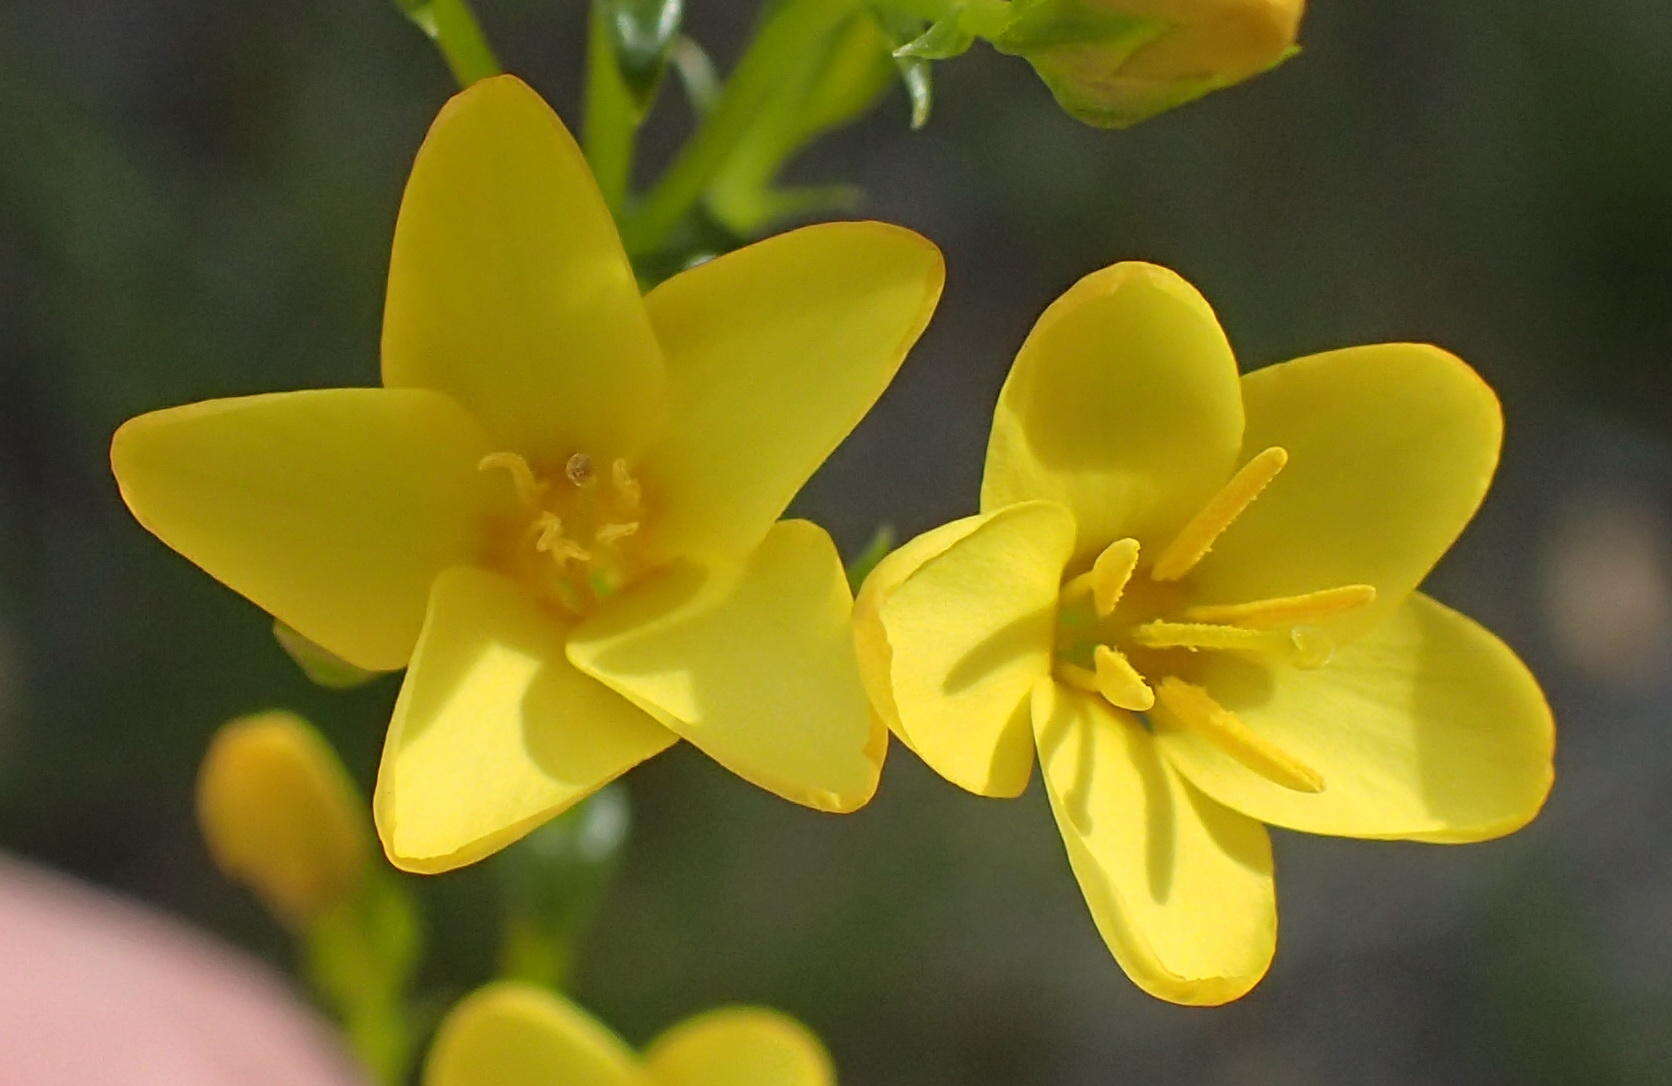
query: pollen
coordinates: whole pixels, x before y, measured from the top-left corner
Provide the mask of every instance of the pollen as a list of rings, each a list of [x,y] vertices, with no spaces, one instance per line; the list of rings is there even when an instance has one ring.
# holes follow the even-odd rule
[[[592,455],[577,450],[559,462],[556,470],[544,475],[520,453],[498,451],[480,459],[480,471],[504,471],[510,482],[517,510],[497,537],[494,557],[503,571],[527,583],[537,595],[576,617],[590,611],[601,598],[619,590],[642,571],[632,543],[641,530],[645,514],[643,490],[625,459],[611,459],[608,471],[601,471]]]

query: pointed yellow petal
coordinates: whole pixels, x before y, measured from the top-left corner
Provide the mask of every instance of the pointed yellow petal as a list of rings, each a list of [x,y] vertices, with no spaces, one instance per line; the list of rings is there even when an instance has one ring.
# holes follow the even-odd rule
[[[1198,292],[1175,273],[1153,265],[1125,262],[1087,276],[1045,310],[1019,353],[996,408],[983,482],[982,509],[992,509],[1027,499],[1054,500],[1071,508],[1078,525],[1077,559],[1087,562],[1112,539],[1133,535],[1145,548],[1162,545],[1229,476],[1241,445],[1243,418],[1234,358],[1212,311]]]
[[[204,570],[328,651],[366,670],[389,670],[404,666],[420,628],[430,583],[444,567],[474,558],[495,488],[474,466],[487,449],[485,435],[461,407],[441,394],[416,390],[346,389],[273,394],[212,401],[150,413],[125,423],[112,439],[111,462],[124,499],[141,524]]]
[[[457,1004],[444,1018],[426,1061],[423,1077],[424,1086],[553,1086],[560,1083],[589,1086],[651,1086],[626,1044],[606,1027],[563,997],[529,984],[501,981],[475,991]]]
[[[888,384],[931,316],[944,280],[944,264],[936,246],[909,230],[871,221],[820,224],[768,239],[680,273],[652,291],[645,301],[668,360],[671,400],[670,431],[644,467],[646,486],[657,495],[656,520],[648,527],[647,544],[672,557],[689,551],[742,553],[757,544],[804,482],[858,423]]]
[[[855,610],[862,637],[884,645],[882,654],[862,656],[868,688],[884,691],[879,701],[899,737],[943,777],[979,795],[1015,796],[1025,788],[1032,768],[1032,740],[1027,721],[1027,695],[1034,681],[1051,669],[1058,585],[1075,534],[1072,520],[1060,506],[1032,501],[980,516],[972,529],[886,591],[865,586],[871,597]]]
[[[1219,540],[1191,576],[1194,600],[1247,600],[1296,595],[1345,584],[1368,584],[1378,592],[1375,603],[1328,621],[1328,628],[1339,637],[1362,632],[1398,606],[1451,544],[1480,503],[1496,466],[1502,426],[1498,402],[1490,389],[1463,362],[1433,346],[1390,344],[1334,351],[1259,370],[1243,380],[1250,450],[1282,445],[1290,454],[1287,468]]]
[[[851,599],[839,557],[824,530],[802,520],[778,523],[744,563],[679,567],[610,601],[573,631],[567,653],[576,666],[622,694],[743,778],[784,798],[825,811],[846,812],[864,805],[875,791],[886,746],[886,728],[869,710],[861,687],[849,625]]]
[[[1034,688],[1032,713],[1047,794],[1074,872],[1099,931],[1128,977],[1150,994],[1175,1003],[1216,1006],[1249,992],[1266,972],[1275,949],[1276,918],[1270,845],[1263,825],[1215,803],[1185,782],[1161,758],[1149,736],[1136,721],[1094,697],[1043,679]]]
[[[835,1086],[836,1076],[830,1056],[816,1036],[797,1020],[767,1008],[729,1007],[708,1011],[679,1023],[656,1038],[645,1051],[645,1067],[656,1086]]]
[[[379,832],[391,862],[406,870],[431,874],[469,864],[509,844],[635,765],[671,745],[676,737],[621,697],[573,668],[563,654],[563,626],[511,581],[485,570],[459,567],[438,577],[424,628],[394,711],[379,773],[374,808]]]
[[[1482,840],[1511,832],[1532,819],[1542,804],[1552,781],[1553,726],[1550,712],[1534,679],[1509,648],[1469,619],[1420,594],[1412,594],[1401,608],[1368,634],[1339,648],[1327,665],[1314,671],[1264,667],[1223,657],[1203,658],[1199,678],[1215,699],[1237,714],[1249,728],[1318,772],[1328,784],[1322,793],[1307,795],[1284,788],[1249,771],[1200,736],[1163,728],[1157,738],[1169,761],[1210,796],[1261,821],[1315,833],[1450,842]]]
[[[660,424],[666,394],[660,354],[612,220],[579,149],[561,122],[538,95],[511,75],[479,81],[444,105],[419,152],[402,201],[392,252],[383,335],[383,383],[448,391],[470,407],[504,446],[550,465],[579,450],[598,456],[630,455]]]

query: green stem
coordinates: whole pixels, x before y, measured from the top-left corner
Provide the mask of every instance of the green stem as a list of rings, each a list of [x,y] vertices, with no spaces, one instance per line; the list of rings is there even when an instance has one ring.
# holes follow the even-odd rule
[[[716,105],[624,226],[624,239],[630,254],[654,252],[702,196],[707,184],[745,137],[763,104],[822,44],[826,36],[856,9],[857,0],[784,0],[774,8],[729,77]]]
[[[604,0],[593,0],[589,22],[583,134],[584,150],[606,202],[619,221],[623,213],[629,192],[636,134],[641,116],[622,77]]]
[[[459,85],[464,88],[481,79],[500,74],[502,70],[467,0],[396,0],[397,4],[414,23],[434,41]]]

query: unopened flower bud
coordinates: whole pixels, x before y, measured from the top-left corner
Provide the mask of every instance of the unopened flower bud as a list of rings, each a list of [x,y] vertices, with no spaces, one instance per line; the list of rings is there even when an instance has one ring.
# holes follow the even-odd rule
[[[1126,127],[1201,96],[1270,69],[1292,53],[1306,0],[1038,0],[1028,5],[998,46],[1029,59],[1065,110],[1085,122],[1103,127]]]
[[[198,772],[197,815],[212,858],[227,876],[251,887],[278,918],[294,927],[306,924],[346,897],[360,884],[371,855],[369,822],[356,788],[333,751],[315,729],[291,712],[271,711],[232,720],[217,732]]]

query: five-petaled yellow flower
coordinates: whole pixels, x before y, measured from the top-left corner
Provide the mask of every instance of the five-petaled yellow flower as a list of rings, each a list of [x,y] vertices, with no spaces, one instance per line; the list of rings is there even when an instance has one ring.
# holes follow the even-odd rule
[[[443,1021],[425,1067],[424,1086],[812,1086],[835,1086],[835,1074],[826,1048],[799,1022],[773,1010],[753,1007],[727,1007],[699,1014],[673,1026],[650,1043],[641,1057],[619,1037],[574,1004],[548,991],[516,982],[496,982],[464,998]]]
[[[408,668],[386,743],[373,807],[389,857],[409,871],[443,871],[489,854],[683,736],[746,780],[823,811],[852,811],[874,793],[887,736],[865,705],[848,628],[851,597],[829,536],[806,521],[775,522],[793,494],[878,398],[930,316],[944,279],[939,250],[911,231],[878,223],[829,223],[775,237],[683,272],[641,297],[613,224],[575,142],[542,100],[514,77],[479,81],[443,108],[417,157],[396,225],[382,337],[382,387],[291,392],[207,402],[137,417],[116,433],[111,459],[125,499],[139,521],[175,549],[318,645],[362,669]]]
[[[1267,823],[1316,833],[1443,842],[1477,841],[1511,832],[1535,816],[1552,784],[1553,720],[1536,682],[1512,652],[1482,627],[1414,590],[1477,509],[1496,465],[1503,423],[1495,395],[1462,361],[1430,345],[1388,344],[1327,352],[1239,376],[1231,350],[1207,302],[1179,276],[1156,266],[1123,263],[1088,276],[1047,309],[1021,349],[996,408],[978,514],[916,537],[875,569],[856,603],[856,638],[870,697],[899,737],[948,780],[980,795],[1015,796],[1027,786],[1037,745],[1048,798],[1096,926],[1125,971],[1145,990],[1176,1003],[1218,1004],[1245,994],[1266,971],[1275,947],[1276,917]]]

